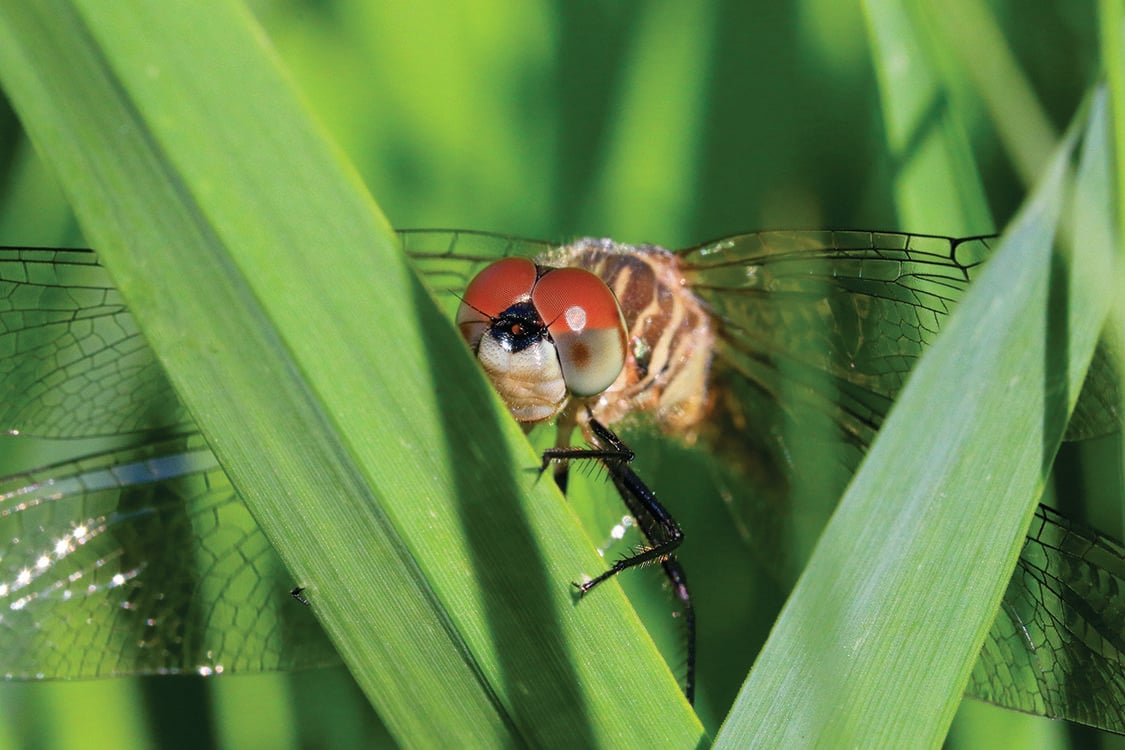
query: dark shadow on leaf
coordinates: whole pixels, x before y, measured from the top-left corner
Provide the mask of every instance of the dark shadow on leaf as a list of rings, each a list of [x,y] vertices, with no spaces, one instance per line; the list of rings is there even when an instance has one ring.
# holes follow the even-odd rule
[[[562,651],[553,645],[564,642],[556,617],[529,623],[528,617],[551,611],[550,587],[570,585],[565,581],[550,580],[522,506],[522,492],[513,478],[525,475],[520,468],[501,463],[507,451],[500,438],[501,427],[486,404],[494,397],[483,377],[464,379],[458,369],[449,366],[448,337],[441,335],[450,328],[419,281],[414,287],[421,329],[437,332],[425,342],[435,383],[458,383],[458,387],[439,387],[436,394],[444,420],[445,446],[458,493],[461,523],[464,527],[478,585],[487,594],[481,597],[499,664],[501,685],[490,685],[479,666],[473,665],[501,714],[523,741],[533,746],[552,731],[550,727],[526,725],[526,716],[555,715],[569,719],[566,730],[579,748],[595,744],[587,721],[573,721],[587,713],[576,675],[564,658],[543,658],[535,689],[525,688],[527,659],[519,654]],[[534,706],[545,699],[551,701],[549,706]],[[502,703],[501,691],[511,703]]]

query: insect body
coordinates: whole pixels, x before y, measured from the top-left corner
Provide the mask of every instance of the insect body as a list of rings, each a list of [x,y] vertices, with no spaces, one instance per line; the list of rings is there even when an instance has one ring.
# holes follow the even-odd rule
[[[583,241],[565,251],[555,262],[574,262],[585,267],[538,265],[524,258],[507,258],[488,265],[468,284],[456,316],[459,329],[513,415],[520,422],[537,423],[560,414],[559,447],[546,452],[543,462],[594,459],[601,460],[649,544],[616,562],[607,572],[576,586],[580,597],[622,570],[649,562],[660,562],[683,606],[688,640],[685,693],[690,702],[694,697],[695,623],[690,594],[682,568],[670,557],[684,537],[680,527],[628,465],[634,454],[597,416],[615,420],[633,410],[662,410],[670,422],[690,411],[693,419],[704,401],[706,348],[695,351],[704,366],[692,361],[689,337],[706,332],[705,317],[698,312],[692,320],[702,326],[702,332],[667,323],[674,313],[663,309],[677,305],[676,292],[687,295],[682,285],[665,290],[656,281],[656,269],[668,269],[667,253],[654,252],[654,261],[622,251],[610,242]],[[580,425],[591,448],[568,449],[565,445],[576,422]],[[627,300],[629,322],[624,318],[618,298]],[[620,290],[619,298],[595,271]],[[565,471],[555,475],[565,490]],[[688,384],[677,383],[686,375]]]
[[[534,264],[522,259],[505,259],[483,269],[468,286],[456,319],[462,332],[512,412],[521,422],[539,422],[563,412],[571,395],[583,401],[593,417],[608,426],[633,413],[648,413],[663,430],[689,435],[698,428],[708,410],[708,371],[715,339],[710,317],[679,270],[676,255],[655,246],[624,246],[610,240],[587,239],[537,256]],[[566,329],[558,354],[562,377],[555,377],[556,365],[538,346],[545,336],[532,336],[537,344],[519,352],[532,351],[544,381],[551,383],[551,406],[525,404],[519,392],[521,380],[498,373],[494,352],[498,349],[517,350],[517,340],[504,329],[513,323],[547,333],[547,321],[560,331],[570,322],[565,313],[578,308],[588,320],[581,334]],[[524,320],[528,307],[515,302],[531,299],[533,286],[538,299],[551,306]],[[501,345],[480,341],[491,324],[492,340],[507,342]],[[581,308],[566,307],[558,299],[580,299]],[[571,418],[581,426],[587,417],[578,409]],[[499,297],[490,296],[493,283],[505,290]],[[514,366],[518,358],[514,354],[504,361]],[[510,287],[509,274],[522,277]]]

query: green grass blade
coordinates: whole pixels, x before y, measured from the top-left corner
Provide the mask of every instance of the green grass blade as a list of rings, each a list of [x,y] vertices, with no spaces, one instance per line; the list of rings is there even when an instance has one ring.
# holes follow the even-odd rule
[[[1100,0],[1099,5],[1102,57],[1105,61],[1105,67],[1112,109],[1112,123],[1114,135],[1114,147],[1115,183],[1120,186],[1125,184],[1125,11],[1120,4],[1109,0]],[[1119,190],[1117,196],[1118,235],[1125,237],[1125,193]]]
[[[1058,215],[1073,195],[1066,180],[1070,140],[1042,185],[1014,222],[993,258],[919,364],[832,519],[719,735],[717,747],[765,746],[888,747],[936,746],[941,743],[1008,581],[1028,523],[1078,393],[1108,305],[1110,245],[1096,228],[1073,243],[1073,253],[1052,253]],[[1103,206],[1107,148],[1104,107],[1098,107],[1088,136],[1076,204]],[[1095,215],[1104,224],[1104,208]]]
[[[1021,67],[989,7],[978,0],[956,0],[937,2],[930,1],[918,5],[915,11],[918,24],[933,30],[949,60],[950,73],[976,92],[977,99],[985,108],[1016,170],[1026,185],[1034,184],[1051,157],[1058,137],[1027,76]],[[988,50],[988,55],[982,55],[980,50]]]
[[[606,153],[597,182],[588,193],[583,215],[588,226],[612,226],[619,242],[645,242],[657,237],[670,244],[689,244],[692,238],[675,236],[677,228],[685,225],[695,193],[684,185],[691,182],[691,167],[701,150],[701,132],[705,121],[697,115],[703,110],[705,89],[696,83],[707,78],[712,58],[698,52],[706,48],[714,34],[715,8],[702,4],[675,3],[645,7],[628,42],[628,55],[622,66],[626,79],[621,86],[617,117],[613,117]],[[652,101],[661,101],[660,113],[652,112]],[[646,138],[636,138],[637,132],[645,132]]]
[[[1109,337],[1119,352],[1125,350],[1125,293],[1125,272],[1122,264],[1124,247],[1121,241],[1125,236],[1125,11],[1120,3],[1109,0],[1102,0],[1099,4],[1100,43],[1111,104],[1114,152],[1111,158],[1114,169],[1115,221],[1119,262],[1117,284],[1119,293],[1115,298],[1111,315],[1115,325],[1109,327]]]
[[[917,24],[918,10],[896,0],[864,0],[873,60],[879,85],[885,131],[893,172],[894,195],[900,226],[912,231],[961,236],[993,232],[994,228],[984,190],[964,124],[956,116],[955,95],[948,81],[948,65],[941,65],[940,54],[927,33],[928,26]]]
[[[223,464],[297,581],[307,586],[317,614],[355,676],[400,743],[495,746],[570,743],[619,747],[697,744],[702,733],[674,680],[616,586],[575,607],[567,582],[602,565],[550,482],[535,482],[536,457],[401,256],[388,225],[291,92],[259,30],[242,9],[228,4],[81,1],[30,3],[0,1],[0,79],[37,146],[59,175],[90,242],[98,247],[142,327]]]

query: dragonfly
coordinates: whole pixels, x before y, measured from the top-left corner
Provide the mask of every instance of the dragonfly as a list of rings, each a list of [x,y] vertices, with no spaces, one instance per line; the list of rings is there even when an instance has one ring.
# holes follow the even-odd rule
[[[16,679],[99,677],[127,674],[251,672],[295,669],[334,663],[337,657],[306,607],[290,605],[291,581],[173,390],[117,290],[91,250],[0,248],[0,429],[41,438],[106,438],[122,444],[0,479],[0,674]],[[558,450],[567,450],[570,431],[638,420],[708,447],[741,478],[784,496],[795,468],[782,426],[791,413],[819,413],[832,428],[826,436],[844,473],[854,470],[916,362],[990,255],[993,239],[861,231],[781,231],[743,234],[677,251],[592,240],[565,246],[486,233],[444,230],[405,230],[399,240],[445,312],[454,320],[472,279],[499,258],[527,258],[542,266],[587,265],[598,274],[598,248],[626,258],[657,259],[676,279],[683,307],[655,305],[669,289],[639,280],[636,268],[624,277],[601,270],[619,300],[630,331],[626,354],[641,371],[666,371],[672,360],[687,364],[677,375],[625,397],[592,397],[562,416]],[[999,705],[1125,733],[1125,663],[1122,658],[1125,547],[1045,506],[1039,506],[998,616],[972,674],[968,693]],[[1115,374],[1106,355],[1098,353],[1068,429],[1067,439],[1080,440],[1120,431]],[[634,334],[637,320],[654,327],[649,339]],[[676,324],[693,333],[676,340],[664,335]],[[773,519],[766,510],[763,535],[774,535]]]

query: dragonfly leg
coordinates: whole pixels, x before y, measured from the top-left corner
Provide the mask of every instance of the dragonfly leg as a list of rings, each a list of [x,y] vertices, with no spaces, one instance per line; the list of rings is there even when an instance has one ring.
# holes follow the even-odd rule
[[[569,438],[576,423],[574,416],[570,413],[559,418],[558,433],[558,441],[555,447],[543,451],[540,475],[553,464],[555,483],[565,496],[568,483],[569,465],[570,460],[600,460],[607,465],[611,461],[628,463],[634,459],[634,453],[612,432],[591,417],[589,424],[594,437],[594,446],[575,447],[569,446]]]
[[[556,485],[562,494],[567,494],[570,460],[579,459],[617,458],[616,451],[613,456],[605,456],[591,455],[591,447],[575,448],[570,445],[570,438],[578,422],[575,410],[568,410],[559,415],[557,422],[557,437],[555,447],[544,451],[539,471],[541,476],[553,463],[554,467],[553,475]],[[625,460],[632,460],[632,454]]]
[[[570,460],[601,460],[609,468],[610,463],[630,463],[636,455],[620,439],[617,435],[595,420],[590,420],[589,424],[594,437],[594,445],[590,447],[559,447],[546,449],[543,453],[540,471],[544,471],[553,463],[559,466],[565,466]]]
[[[630,555],[617,560],[609,569],[591,580],[575,585],[581,597],[603,582],[611,578],[624,570],[650,563],[667,561],[682,542],[684,533],[639,477],[624,464],[606,462],[607,468],[619,493],[649,544]]]
[[[634,554],[616,561],[610,569],[590,581],[576,585],[580,595],[584,595],[602,582],[629,568],[668,559],[683,540],[683,531],[657,499],[655,495],[627,464],[634,459],[634,454],[617,435],[596,420],[591,419],[589,423],[595,445],[591,448],[556,451],[552,458],[558,460],[560,453],[566,453],[565,459],[583,458],[600,460],[607,470],[621,497],[649,544]]]
[[[554,480],[561,493],[565,495],[568,487],[569,465],[565,462],[556,464],[554,472]]]
[[[648,543],[634,554],[617,560],[610,568],[591,580],[574,584],[580,599],[600,584],[626,569],[656,562],[660,563],[682,607],[687,641],[687,662],[685,682],[685,694],[690,703],[694,696],[695,650],[695,617],[690,593],[682,566],[671,556],[683,541],[683,533],[678,524],[657,499],[655,495],[628,465],[635,455],[618,436],[595,419],[590,419],[589,425],[593,439],[590,448],[555,448],[544,452],[543,470],[552,462],[588,459],[599,460],[606,468],[618,492]]]
[[[693,703],[694,697],[696,646],[695,615],[690,593],[683,570],[678,561],[673,558],[667,558],[661,563],[666,575],[671,583],[673,591],[681,603],[686,642],[687,646],[684,689],[685,695],[689,703]]]

